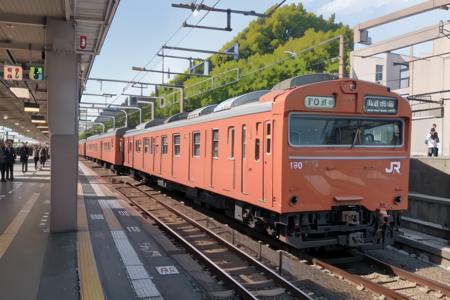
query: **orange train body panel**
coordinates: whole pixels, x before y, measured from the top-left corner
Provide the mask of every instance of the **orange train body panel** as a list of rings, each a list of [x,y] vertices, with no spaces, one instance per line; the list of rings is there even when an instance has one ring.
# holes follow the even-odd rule
[[[313,84],[281,93],[277,92],[266,94],[260,102],[271,102],[273,107],[270,111],[176,127],[171,129],[129,131],[125,136],[125,166],[191,187],[199,188],[252,204],[280,214],[289,212],[330,210],[333,205],[352,204],[364,205],[368,210],[389,209],[403,210],[407,208],[408,176],[402,176],[409,173],[409,155],[410,109],[405,100],[380,86],[360,81],[354,94],[335,93],[341,90],[342,81],[330,81],[325,83]],[[296,148],[288,145],[288,122],[289,114],[295,112],[318,115],[337,114],[341,116],[349,116],[368,115],[363,112],[362,102],[365,95],[396,97],[399,101],[398,113],[388,118],[396,117],[405,119],[405,139],[403,148],[378,148],[372,149],[355,147],[351,149],[332,147],[320,147]],[[301,99],[308,95],[336,96],[336,108],[331,111],[305,109]],[[219,130],[219,154],[217,158],[212,158],[212,129]],[[192,135],[199,131],[201,138],[199,157],[192,156]],[[401,173],[385,174],[392,161],[401,161]],[[266,148],[267,124],[273,129],[272,140],[273,146],[269,154]],[[242,126],[246,126],[247,139],[246,158],[242,160]],[[174,155],[173,135],[180,134],[180,155]],[[230,156],[229,131],[234,129],[234,157]],[[254,159],[256,138],[260,140],[260,160]],[[290,205],[288,199],[294,193],[299,199],[298,205]],[[162,153],[161,139],[165,135],[167,139],[167,153]],[[302,169],[290,169],[290,162],[298,162],[302,164]],[[405,200],[396,205],[393,199],[399,195]],[[144,154],[144,138],[149,140],[148,149]],[[370,115],[374,118],[387,117],[382,115]],[[135,143],[140,143],[141,147],[136,151]]]

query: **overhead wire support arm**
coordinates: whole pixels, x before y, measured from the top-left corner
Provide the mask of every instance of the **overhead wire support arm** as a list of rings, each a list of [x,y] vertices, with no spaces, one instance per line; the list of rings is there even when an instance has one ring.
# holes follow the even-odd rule
[[[233,56],[235,55],[235,53],[229,52],[224,52],[208,50],[197,49],[189,48],[177,47],[164,45],[162,48],[162,49],[166,49],[182,51],[194,52],[210,54],[228,55]]]
[[[247,16],[267,17],[268,15],[261,13],[257,13],[254,11],[247,11],[228,9],[222,9],[209,6],[202,4],[198,4],[193,3],[189,4],[185,4],[181,3],[182,4],[172,4],[172,7],[178,8],[189,9],[195,11],[205,10],[209,12],[218,12],[227,14],[227,25],[225,28],[219,27],[215,27],[196,25],[188,24],[186,20],[183,23],[183,27],[188,27],[193,28],[213,30],[228,31],[232,31],[231,24],[231,14],[239,14]]]
[[[167,71],[156,70],[148,69],[141,67],[132,67],[132,70],[137,71],[155,73],[161,73],[165,75],[166,74],[170,76],[171,75],[191,76],[204,77],[210,77],[207,75],[201,74],[187,73],[183,73]]]

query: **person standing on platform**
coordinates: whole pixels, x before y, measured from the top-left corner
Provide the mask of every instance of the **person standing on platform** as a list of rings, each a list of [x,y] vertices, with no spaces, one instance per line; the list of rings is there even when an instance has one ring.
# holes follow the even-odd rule
[[[33,153],[35,168],[36,171],[38,167],[39,157],[39,151],[40,149],[38,145],[36,145],[35,144]]]
[[[425,141],[426,146],[427,144],[428,150],[428,156],[430,157],[434,156],[437,157],[438,155],[438,148],[439,138],[437,133],[434,127],[432,127],[430,131],[427,135]]]
[[[41,169],[45,167],[45,163],[47,159],[47,151],[46,147],[41,147],[39,151],[39,155],[41,164]]]
[[[12,147],[12,143],[9,141],[7,141],[6,144],[5,152],[6,156],[6,179],[12,181],[14,180],[14,165],[16,158],[16,152],[14,148]]]
[[[6,182],[5,178],[6,162],[7,164],[6,153],[5,144],[2,140],[0,143],[0,168],[1,178],[1,182]]]
[[[26,143],[22,143],[22,145],[20,149],[19,150],[20,160],[22,164],[22,172],[25,173],[28,171],[28,157],[29,155],[28,150],[25,144]]]

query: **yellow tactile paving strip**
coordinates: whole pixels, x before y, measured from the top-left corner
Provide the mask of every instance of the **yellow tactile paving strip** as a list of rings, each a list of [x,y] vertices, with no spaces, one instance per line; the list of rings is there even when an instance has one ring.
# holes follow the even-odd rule
[[[4,232],[0,236],[0,260],[6,252],[24,222],[26,218],[30,212],[33,206],[39,197],[41,193],[33,193],[29,200],[28,199],[24,206],[8,226]]]
[[[78,194],[79,194],[77,206],[78,210],[78,220],[77,247],[78,263],[80,286],[80,299],[105,299],[98,272],[91,242],[84,200],[84,196],[82,194],[82,188],[81,184],[78,184]]]

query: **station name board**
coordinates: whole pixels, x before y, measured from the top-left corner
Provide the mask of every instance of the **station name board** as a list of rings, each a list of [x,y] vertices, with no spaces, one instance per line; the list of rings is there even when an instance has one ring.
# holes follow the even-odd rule
[[[379,96],[366,96],[364,99],[364,110],[366,113],[381,114],[396,114],[398,110],[398,100],[395,98]]]
[[[331,109],[335,107],[335,98],[332,96],[306,96],[304,100],[304,104],[306,108],[319,109]]]

